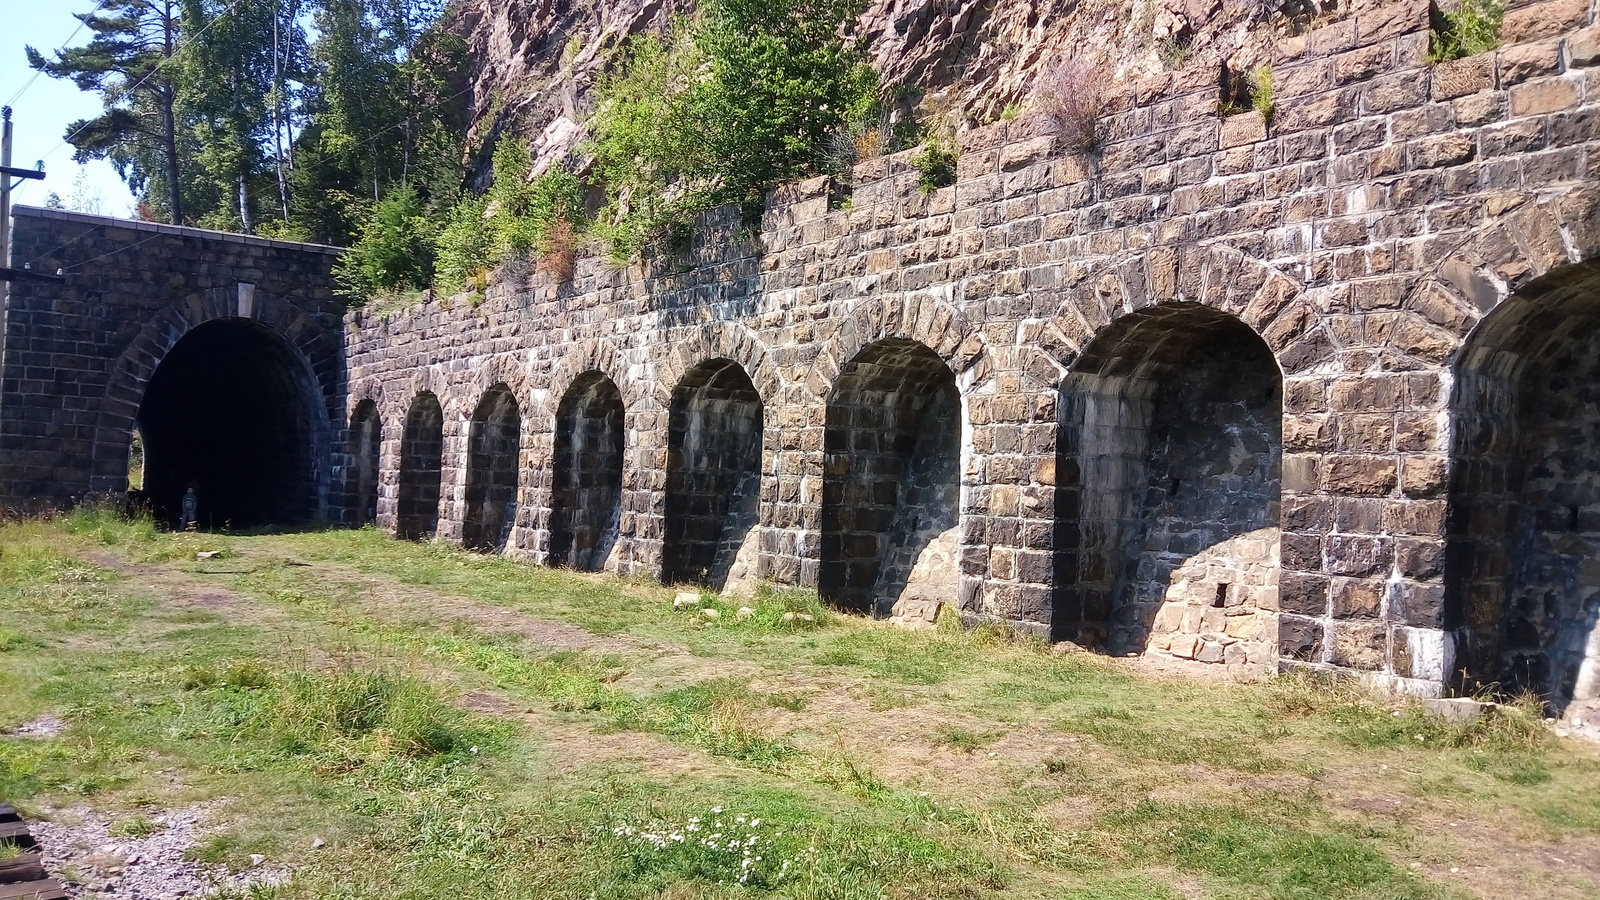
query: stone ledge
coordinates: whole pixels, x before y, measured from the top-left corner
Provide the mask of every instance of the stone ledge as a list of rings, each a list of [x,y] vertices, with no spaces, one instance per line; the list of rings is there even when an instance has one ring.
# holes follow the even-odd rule
[[[136,231],[165,234],[198,239],[290,250],[338,255],[344,253],[344,248],[318,244],[286,241],[220,231],[75,212],[17,205],[12,211],[14,217],[34,217],[121,228]]]

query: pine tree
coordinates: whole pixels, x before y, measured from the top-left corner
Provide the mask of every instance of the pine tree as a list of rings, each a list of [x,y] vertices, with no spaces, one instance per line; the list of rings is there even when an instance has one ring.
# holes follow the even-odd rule
[[[53,61],[32,47],[25,48],[29,66],[53,77],[70,79],[79,89],[100,93],[106,110],[96,118],[76,121],[67,127],[66,140],[75,147],[75,160],[109,159],[136,195],[145,195],[147,201],[165,194],[164,200],[152,203],[172,223],[184,222],[184,190],[177,66],[169,64],[180,48],[180,0],[106,0],[95,14],[75,14],[94,35],[88,44],[58,51]]]

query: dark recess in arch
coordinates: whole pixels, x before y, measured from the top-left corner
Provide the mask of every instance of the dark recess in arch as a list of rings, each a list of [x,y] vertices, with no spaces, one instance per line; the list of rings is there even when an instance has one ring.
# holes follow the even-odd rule
[[[689,372],[674,391],[671,405],[665,505],[665,528],[661,580],[668,584],[696,582],[719,590],[725,585],[742,542],[759,517],[763,421],[763,402],[749,377],[735,361],[719,359],[703,363]]]
[[[1172,573],[1189,560],[1234,537],[1277,526],[1281,496],[1282,375],[1269,348],[1254,331],[1230,315],[1196,304],[1172,303],[1129,314],[1106,328],[1086,349],[1062,384],[1057,468],[1056,584],[1052,636],[1115,653],[1142,652],[1167,595]],[[1245,599],[1244,585],[1218,581],[1192,588],[1216,617]],[[1275,562],[1266,556],[1241,563],[1260,572]],[[1276,643],[1275,633],[1261,638]]]
[[[348,524],[360,527],[375,521],[379,490],[378,477],[381,447],[381,420],[374,400],[366,399],[360,403],[351,418],[348,451],[351,468],[348,478],[349,492]]]
[[[218,319],[198,325],[185,334],[164,357],[146,387],[136,419],[145,450],[144,498],[161,519],[177,524],[184,494],[191,484],[197,487],[199,528],[283,526],[306,521],[316,514],[318,497],[317,443],[324,438],[327,422],[320,384],[305,361],[280,334],[251,319]]]
[[[414,399],[407,414],[401,440],[398,488],[397,533],[403,539],[421,540],[432,537],[438,528],[442,480],[443,431],[444,418],[440,403],[434,394],[425,391]]]
[[[505,384],[497,384],[488,390],[478,404],[470,423],[465,518],[463,524],[463,545],[471,549],[497,551],[505,548],[516,514],[521,432],[520,408],[510,389]]]
[[[898,338],[879,341],[864,348],[843,367],[827,402],[819,592],[826,601],[843,609],[886,616],[907,591],[912,571],[925,548],[958,523],[961,405],[953,373],[938,355],[919,342]],[[955,601],[954,558],[945,576],[915,589],[936,595],[917,598],[933,601]]]
[[[1561,711],[1575,700],[1593,701],[1600,697],[1600,654],[1595,627],[1600,617],[1600,452],[1600,269],[1592,263],[1554,272],[1505,301],[1477,326],[1456,360],[1453,411],[1452,467],[1442,612],[1418,603],[1403,611],[1411,624],[1434,625],[1440,616],[1455,640],[1454,687],[1469,694],[1492,688],[1507,695],[1530,689]],[[1425,558],[1415,560],[1412,578],[1436,574]]]
[[[596,572],[603,566],[617,538],[621,509],[624,432],[624,406],[619,388],[602,373],[592,371],[580,375],[565,394],[557,410],[554,452],[549,554],[549,564]]]

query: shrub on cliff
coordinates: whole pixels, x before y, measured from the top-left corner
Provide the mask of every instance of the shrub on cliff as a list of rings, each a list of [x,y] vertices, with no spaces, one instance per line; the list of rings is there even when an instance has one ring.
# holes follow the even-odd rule
[[[821,173],[825,168],[831,136],[849,123],[869,117],[877,102],[877,80],[859,43],[842,37],[842,26],[860,14],[861,0],[709,0],[697,21],[678,23],[666,40],[644,35],[634,39],[614,72],[600,84],[598,107],[590,125],[596,174],[606,188],[609,202],[599,224],[614,257],[630,258],[648,241],[688,222],[696,212],[725,202],[757,207],[767,190],[780,183]]]

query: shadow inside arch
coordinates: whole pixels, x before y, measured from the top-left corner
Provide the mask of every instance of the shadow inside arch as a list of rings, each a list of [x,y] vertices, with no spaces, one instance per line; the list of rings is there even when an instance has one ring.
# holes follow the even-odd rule
[[[1282,375],[1272,352],[1255,332],[1230,315],[1196,304],[1166,304],[1127,315],[1101,330],[1062,382],[1057,467],[1056,556],[1053,637],[1120,655],[1156,651],[1205,662],[1254,663],[1271,659],[1277,644],[1277,572],[1282,442]]]

